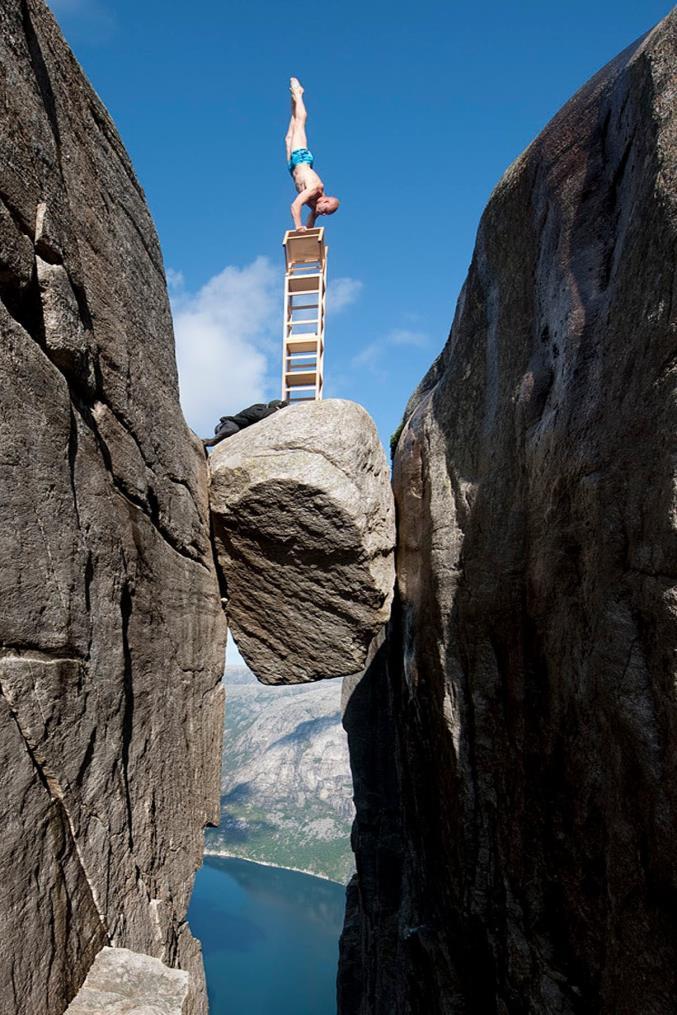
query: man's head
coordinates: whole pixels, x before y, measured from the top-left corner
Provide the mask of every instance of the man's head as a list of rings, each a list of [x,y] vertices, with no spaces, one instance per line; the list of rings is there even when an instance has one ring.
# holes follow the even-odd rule
[[[330,215],[336,212],[340,203],[338,198],[332,196],[322,195],[317,200],[315,207],[315,211],[317,215]]]

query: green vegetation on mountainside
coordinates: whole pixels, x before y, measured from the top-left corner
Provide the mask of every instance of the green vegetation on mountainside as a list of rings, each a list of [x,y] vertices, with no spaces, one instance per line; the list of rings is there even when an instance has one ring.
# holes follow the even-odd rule
[[[272,687],[259,684],[247,671],[226,670],[226,710],[220,827],[206,831],[207,850],[309,871],[346,883],[355,867],[349,837],[353,815],[352,787],[345,734],[340,721],[341,680],[289,687]]]

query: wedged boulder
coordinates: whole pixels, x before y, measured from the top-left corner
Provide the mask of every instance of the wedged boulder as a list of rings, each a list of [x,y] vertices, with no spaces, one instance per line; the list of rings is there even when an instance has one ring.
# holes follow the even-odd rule
[[[228,621],[243,657],[262,683],[298,683],[353,673],[363,667],[371,639],[389,617],[394,579],[395,522],[388,464],[373,422],[365,410],[353,402],[337,399],[292,406],[219,444],[210,459],[210,502],[218,564],[228,597]]]

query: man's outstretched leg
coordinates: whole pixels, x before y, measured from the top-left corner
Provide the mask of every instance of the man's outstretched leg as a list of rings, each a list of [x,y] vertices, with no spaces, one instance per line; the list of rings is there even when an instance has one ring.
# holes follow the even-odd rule
[[[307,111],[304,103],[303,94],[304,90],[297,78],[293,77],[290,80],[290,85],[292,112],[288,134],[290,138],[290,153],[295,150],[307,147],[306,125],[307,117]]]
[[[241,427],[231,419],[223,417],[218,425],[215,429],[215,437],[202,440],[204,448],[213,447],[225,439],[240,431]]]

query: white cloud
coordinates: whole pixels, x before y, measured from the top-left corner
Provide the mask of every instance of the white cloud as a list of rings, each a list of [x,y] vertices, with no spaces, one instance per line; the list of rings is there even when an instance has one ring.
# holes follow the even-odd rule
[[[376,379],[384,382],[387,378],[387,371],[384,364],[384,359],[385,347],[383,343],[378,341],[367,344],[358,354],[351,358],[351,366],[359,370],[367,370]]]
[[[387,337],[387,343],[398,346],[412,346],[422,348],[428,346],[428,337],[422,332],[416,331],[409,329],[393,329]]]
[[[178,296],[183,290],[185,285],[185,281],[183,273],[170,267],[166,269],[166,275],[168,290],[172,296]]]
[[[400,328],[393,329],[380,339],[368,344],[356,355],[351,359],[351,365],[356,368],[368,369],[378,380],[385,380],[388,375],[385,359],[392,347],[408,347],[423,348],[428,345],[428,338],[424,333],[407,329]]]
[[[367,345],[357,354],[352,358],[351,362],[353,366],[365,366],[371,368],[375,367],[382,357],[384,350],[382,343],[376,342],[372,342]]]
[[[340,277],[329,281],[327,293],[327,310],[331,313],[337,313],[354,303],[358,298],[364,285],[360,280],[349,277]]]
[[[182,408],[189,424],[202,437],[211,436],[220,416],[233,414],[249,404],[279,396],[268,376],[269,359],[280,352],[275,337],[280,328],[282,308],[280,273],[266,257],[260,257],[245,267],[229,266],[209,280],[198,292],[191,294],[185,291],[182,273],[169,269],[167,274],[171,292]]]

